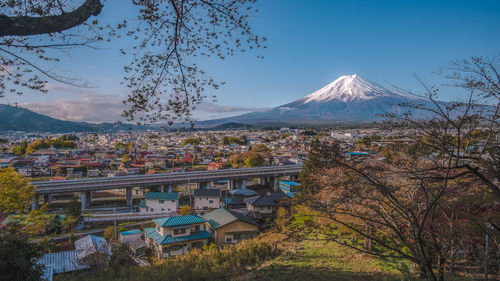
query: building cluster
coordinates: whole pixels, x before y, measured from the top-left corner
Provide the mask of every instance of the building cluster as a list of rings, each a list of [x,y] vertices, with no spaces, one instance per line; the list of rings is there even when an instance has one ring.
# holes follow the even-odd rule
[[[340,142],[346,151],[356,149],[356,141],[376,133],[382,137],[395,136],[398,132],[369,129],[324,130],[320,132],[316,131],[282,128],[278,130],[195,131],[191,132],[160,132],[144,131],[101,133],[75,133],[71,135],[76,144],[76,148],[43,147],[35,151],[30,151],[23,154],[10,152],[12,147],[24,143],[29,144],[37,140],[56,138],[62,134],[6,132],[0,139],[0,168],[11,166],[26,177],[61,178],[104,177],[167,172],[180,172],[195,169],[204,169],[215,170],[231,167],[231,159],[236,154],[244,152],[262,143],[270,151],[264,155],[266,165],[300,164],[306,159],[311,146],[311,141],[321,133],[321,139]]]
[[[11,147],[21,145],[23,141],[28,144],[38,139],[51,139],[60,135],[38,134],[25,135],[14,133],[6,134],[0,143],[0,167],[12,167],[25,176],[45,180],[58,180],[88,177],[116,177],[128,175],[163,173],[180,173],[195,170],[217,170],[231,168],[234,155],[241,154],[264,144],[266,149],[264,156],[265,165],[279,165],[301,164],[307,158],[315,139],[319,137],[327,143],[337,143],[347,159],[358,160],[382,158],[378,153],[360,145],[368,141],[373,145],[385,146],[387,138],[393,140],[398,132],[376,130],[379,138],[371,138],[376,129],[340,130],[302,130],[283,128],[277,130],[203,131],[167,133],[163,132],[90,133],[77,133],[71,137],[77,145],[73,148],[45,147],[22,154],[11,151]],[[220,247],[231,245],[256,236],[266,223],[272,220],[279,206],[287,207],[297,190],[296,178],[280,179],[263,178],[240,180],[223,180],[209,183],[187,184],[183,186],[161,186],[153,188],[134,187],[138,216],[154,216],[151,227],[124,230],[120,232],[119,241],[128,245],[134,256],[139,257],[145,255],[148,248],[157,258],[167,258],[213,243]],[[47,267],[45,274],[49,280],[53,274],[86,269],[90,266],[91,256],[108,257],[111,253],[104,239],[94,236],[87,236],[75,242],[75,250],[48,254],[38,261]],[[184,207],[188,208],[187,215],[179,215]]]

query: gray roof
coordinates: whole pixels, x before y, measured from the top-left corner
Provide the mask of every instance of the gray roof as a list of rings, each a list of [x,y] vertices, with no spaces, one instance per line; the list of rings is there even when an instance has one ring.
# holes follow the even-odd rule
[[[225,208],[219,208],[202,216],[209,222],[212,227],[216,229],[226,225],[235,221],[242,221],[254,225],[258,225],[248,217],[242,214],[229,210]]]
[[[106,253],[109,256],[111,256],[111,252],[109,246],[104,238],[92,235],[88,235],[75,241],[75,247],[78,252],[77,256],[81,259],[82,258],[96,252]]]
[[[194,197],[219,197],[221,196],[221,192],[220,189],[195,189],[194,192]]]
[[[236,189],[229,192],[234,196],[253,196],[258,194],[258,193],[252,190],[248,189]]]
[[[74,251],[69,251],[52,253],[46,254],[39,259],[37,263],[43,265],[45,268],[43,276],[46,280],[52,280],[52,275],[59,273],[75,271],[85,269],[89,267],[84,264],[79,263],[77,253],[78,255],[78,250],[72,250]]]
[[[244,199],[245,202],[253,206],[275,206],[275,203],[271,197],[267,196],[259,196],[252,197]]]
[[[265,195],[269,197],[274,201],[278,201],[282,199],[287,197],[287,195],[282,191],[278,191],[274,192],[269,192],[269,193]]]

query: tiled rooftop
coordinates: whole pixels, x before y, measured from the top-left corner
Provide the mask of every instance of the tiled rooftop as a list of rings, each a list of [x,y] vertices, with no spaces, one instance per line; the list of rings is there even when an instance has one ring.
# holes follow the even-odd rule
[[[152,221],[154,222],[161,227],[169,227],[176,226],[193,224],[206,222],[206,220],[199,216],[195,215],[187,215],[183,216],[180,216],[170,217],[155,219]]]

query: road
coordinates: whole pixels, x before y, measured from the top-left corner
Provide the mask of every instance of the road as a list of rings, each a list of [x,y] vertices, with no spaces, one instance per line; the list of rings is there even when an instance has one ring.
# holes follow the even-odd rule
[[[105,229],[105,228],[101,229],[98,229],[90,230],[74,233],[72,234],[76,237],[84,237],[82,236],[97,234],[104,233]],[[49,239],[54,240],[52,241],[68,240],[71,234],[61,234],[61,235],[49,237]],[[127,227],[138,226],[144,223],[144,221],[140,222],[138,222],[130,224],[128,224],[124,226],[119,226],[122,227]],[[31,242],[36,243],[38,243],[41,239],[42,238],[39,238],[31,240]]]

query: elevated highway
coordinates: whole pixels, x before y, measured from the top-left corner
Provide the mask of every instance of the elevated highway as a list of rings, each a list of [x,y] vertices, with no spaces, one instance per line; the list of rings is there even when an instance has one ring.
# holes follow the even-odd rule
[[[84,192],[100,190],[119,189],[136,187],[145,188],[154,186],[169,185],[174,185],[190,183],[205,183],[222,180],[243,180],[249,178],[277,178],[287,176],[297,176],[300,172],[303,165],[288,165],[284,166],[274,166],[254,168],[231,169],[212,171],[204,171],[177,173],[171,173],[147,175],[124,176],[103,178],[82,179],[74,180],[49,181],[36,182],[32,184],[36,187],[34,195],[49,195],[73,192]]]

